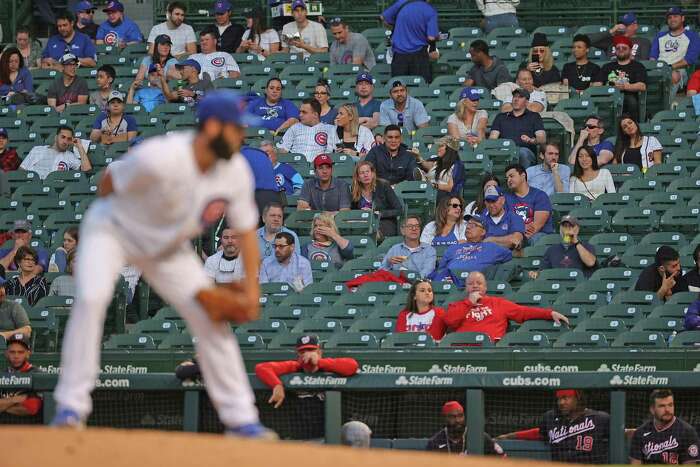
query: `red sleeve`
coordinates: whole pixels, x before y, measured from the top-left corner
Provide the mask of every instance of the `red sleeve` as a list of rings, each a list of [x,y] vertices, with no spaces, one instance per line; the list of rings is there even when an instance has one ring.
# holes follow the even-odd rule
[[[406,332],[406,319],[408,312],[407,310],[403,310],[399,313],[395,326],[395,331],[398,333]]]
[[[465,301],[462,301],[449,304],[447,312],[444,319],[445,325],[451,329],[455,330],[458,329],[464,319],[466,313],[471,307],[471,302]]]
[[[445,313],[444,309],[435,306],[434,310],[436,314],[433,320],[429,329],[428,328],[428,333],[432,336],[434,340],[438,341],[442,339],[446,332],[447,327],[445,321]]]
[[[41,398],[37,397],[27,397],[21,404],[27,411],[31,415],[36,415],[40,410],[42,406],[43,402]]]
[[[296,360],[289,360],[291,361],[269,362],[261,363],[256,365],[255,370],[256,376],[265,384],[272,389],[277,385],[282,384],[279,376],[290,373],[301,371],[301,366]]]
[[[687,90],[695,90],[696,92],[700,92],[700,70],[698,70],[693,73],[690,78],[687,86]]]
[[[500,312],[504,313],[509,319],[521,323],[526,320],[537,319],[548,320],[552,319],[551,314],[553,310],[544,308],[523,306],[501,298],[491,297]]]
[[[343,376],[351,376],[357,373],[359,366],[357,361],[352,358],[323,358],[319,360],[319,370],[325,372],[331,372]]]
[[[542,439],[539,428],[530,428],[532,429],[523,430],[515,432],[516,439],[521,440],[532,440],[534,441]]]

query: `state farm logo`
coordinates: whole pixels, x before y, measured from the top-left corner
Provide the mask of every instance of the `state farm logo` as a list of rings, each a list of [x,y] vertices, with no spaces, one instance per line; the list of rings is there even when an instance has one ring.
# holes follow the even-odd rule
[[[306,385],[321,386],[327,385],[334,386],[345,385],[347,382],[347,378],[331,376],[306,376],[302,377],[297,375],[292,378],[289,382],[289,386],[302,386]]]
[[[474,366],[470,364],[462,365],[455,365],[449,364],[439,365],[435,364],[427,371],[430,373],[455,374],[487,373],[488,369],[486,366]]]
[[[118,36],[116,32],[112,31],[110,31],[105,35],[104,39],[104,43],[107,45],[116,45],[118,42]]]
[[[317,144],[321,146],[325,146],[326,145],[328,140],[328,136],[326,132],[318,132],[314,137],[314,139]]]
[[[395,381],[395,386],[430,386],[453,385],[453,378],[434,375],[428,376],[415,376],[408,376],[410,377],[402,376],[398,377]]]
[[[224,57],[216,57],[211,60],[211,64],[216,67],[221,67],[224,65],[225,61]]]

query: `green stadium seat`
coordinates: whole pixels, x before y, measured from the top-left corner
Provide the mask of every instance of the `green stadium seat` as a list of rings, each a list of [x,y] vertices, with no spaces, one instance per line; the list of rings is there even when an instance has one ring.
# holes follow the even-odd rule
[[[328,319],[341,321],[347,328],[355,321],[369,317],[371,307],[365,306],[360,307],[349,305],[344,305],[342,304],[337,306],[330,306],[322,308],[316,311],[312,317],[315,319]]]
[[[377,270],[381,265],[381,261],[370,258],[358,258],[348,261],[342,266],[341,271],[363,272],[371,272]]]
[[[14,199],[20,202],[25,206],[29,206],[34,201],[42,199],[57,198],[56,191],[50,187],[46,186],[42,186],[35,183],[30,183],[18,187],[13,194],[13,199]]]
[[[179,333],[178,326],[174,321],[170,321],[155,319],[150,319],[137,322],[135,326],[129,331],[129,334],[143,334],[151,336],[156,346],[158,346],[169,334]]]
[[[240,328],[236,330],[236,336],[239,347],[243,350],[262,350],[266,349],[265,339],[261,335],[253,333],[250,333],[239,331]]]
[[[608,257],[614,255],[622,255],[627,249],[632,247],[634,239],[632,235],[625,233],[600,233],[592,236],[589,241],[596,249],[596,254],[600,257]]]
[[[241,92],[247,92],[250,87],[249,81],[245,79],[237,78],[218,78],[211,83],[218,89],[230,89],[235,90]]]
[[[677,231],[688,234],[697,234],[700,230],[700,207],[673,207],[664,212],[660,220],[660,228],[664,230],[670,230]]]
[[[667,163],[672,164],[680,164],[687,168],[690,172],[700,166],[700,150],[694,150],[680,149],[672,152],[667,159]],[[693,126],[697,126],[697,124],[692,124]]]
[[[691,176],[693,177],[688,177],[680,178],[670,182],[667,189],[668,192],[678,193],[681,196],[686,199],[689,199],[698,193],[698,191],[700,188],[700,177]]]
[[[439,348],[444,348],[451,349],[456,348],[469,347],[469,351],[481,348],[490,348],[494,345],[490,338],[487,334],[479,332],[452,332],[445,335],[439,344]]]
[[[658,246],[665,245],[673,246],[679,248],[687,244],[687,239],[683,234],[676,232],[653,232],[646,235],[641,239],[640,243],[644,245],[654,245]]]
[[[553,321],[545,320],[527,320],[519,326],[516,332],[519,333],[526,333],[535,332],[545,334],[550,340],[554,341],[557,337],[569,328],[564,324],[560,324]]]
[[[532,297],[535,294],[541,294],[547,297],[550,303],[553,303],[556,298],[560,293],[572,290],[577,286],[576,282],[570,281],[561,281],[549,280],[543,281],[538,279],[533,281],[524,283],[518,290],[518,294],[530,294]]]
[[[31,324],[32,329],[31,338],[32,350],[35,352],[55,352],[58,347],[58,341],[59,325],[55,311],[48,309],[42,309],[34,308],[26,311]]]
[[[651,306],[642,305],[620,304],[608,304],[600,307],[590,318],[618,319],[623,320],[628,327],[632,326],[642,319],[643,319],[645,312],[651,311]]]
[[[405,211],[405,215],[412,214],[422,215],[426,218],[430,217],[434,210],[436,191],[429,183],[418,181],[404,181],[397,184],[394,188],[396,194],[403,203]]]
[[[639,207],[644,208],[649,208],[661,212],[667,209],[685,204],[682,196],[677,193],[663,192],[648,193],[640,200]]]
[[[315,64],[290,64],[285,66],[278,76],[282,79],[286,80],[290,83],[295,84],[303,79],[311,77],[315,77],[319,80],[322,76],[322,70],[320,66]]]
[[[647,208],[622,208],[612,217],[610,225],[613,231],[618,232],[626,232],[634,234],[645,234],[655,229],[659,221],[659,217],[655,210]]]
[[[668,304],[674,304],[689,305],[698,299],[698,294],[695,292],[677,292],[672,295],[666,302]]]
[[[185,323],[184,318],[180,315],[176,309],[170,306],[165,306],[160,308],[153,317],[153,319],[161,320],[165,320],[175,322],[179,329],[185,329]]]
[[[657,332],[663,333],[666,338],[674,332],[680,332],[684,330],[684,324],[683,319],[671,318],[647,318],[637,323],[632,329],[632,331]]]
[[[655,293],[646,291],[638,291],[630,290],[617,295],[613,299],[612,303],[616,304],[639,305],[655,306],[660,304],[660,301]]]
[[[319,296],[323,296],[328,304],[336,301],[342,294],[348,292],[343,283],[319,282],[315,282],[305,287],[303,291],[305,295]]]
[[[281,332],[276,334],[275,334],[268,344],[267,347],[268,350],[294,350],[296,346],[297,341],[301,334],[297,334],[288,332]]]
[[[605,334],[607,338],[612,338],[628,329],[625,321],[617,318],[590,318],[582,322],[577,325],[573,332],[582,332],[587,331]]]
[[[321,339],[325,339],[332,334],[338,332],[343,332],[343,327],[342,322],[338,320],[309,318],[311,319],[304,319],[297,323],[292,330],[293,333],[313,334],[318,335]]]
[[[619,187],[627,181],[641,178],[642,174],[640,169],[637,165],[631,164],[608,164],[605,168],[609,170],[615,184]]]
[[[551,202],[553,211],[562,216],[574,209],[581,208],[590,208],[590,203],[588,199],[582,195],[577,193],[555,193],[550,196],[550,202]]]
[[[376,350],[379,348],[379,344],[375,336],[371,333],[353,332],[347,332],[345,333],[338,333],[331,335],[327,342],[326,342],[323,349],[361,350]]]
[[[298,310],[299,315],[304,314],[310,314],[327,305],[328,303],[323,295],[314,295],[305,293],[299,294],[289,295],[277,305],[279,308],[288,309],[294,314],[294,310]]]
[[[606,210],[596,208],[576,208],[569,212],[569,215],[575,216],[578,219],[581,235],[591,235],[602,232],[606,229],[610,221],[610,218]]]
[[[363,210],[352,210],[348,211],[340,211],[335,216],[335,222],[342,235],[365,235],[373,233],[376,229],[378,223],[378,219],[371,211]]]
[[[278,305],[273,304],[264,308],[261,313],[261,318],[268,320],[279,320],[284,321],[288,328],[293,327],[299,320],[313,317],[317,310],[316,308],[308,307],[292,307],[294,308],[281,307]]]
[[[584,332],[577,329],[576,332],[568,332],[561,335],[559,337],[553,345],[554,348],[580,348],[584,349],[595,348],[605,348],[609,347],[608,341],[604,333],[588,331]]]
[[[296,294],[296,292],[292,286],[285,282],[273,282],[269,283],[260,284],[260,291],[261,295],[265,296],[269,299],[265,303],[278,303],[280,302],[290,295]]]
[[[546,334],[538,332],[509,332],[496,344],[496,347],[537,349],[538,348],[547,348],[551,347],[550,341]]]
[[[448,30],[451,39],[457,40],[461,40],[465,41],[465,46],[464,48],[468,49],[471,42],[475,40],[484,36],[483,32],[480,28],[474,27],[454,27]]]
[[[381,343],[381,349],[406,349],[417,350],[435,347],[435,343],[430,334],[419,332],[405,332],[401,333],[394,333],[384,337]]]
[[[683,320],[688,310],[689,306],[685,304],[672,304],[666,303],[666,304],[654,307],[651,313],[646,317],[651,318],[674,318]]]
[[[628,348],[645,348],[666,349],[666,341],[663,335],[656,332],[629,331],[623,333],[616,337],[612,344],[613,348],[619,347]]]
[[[155,350],[156,346],[152,337],[148,335],[140,334],[116,334],[111,336],[103,345],[103,350],[129,350],[134,351],[141,350]]]
[[[362,319],[355,322],[350,326],[349,331],[354,332],[373,333],[377,338],[381,338],[387,334],[392,333],[395,327],[395,319],[385,318],[386,319],[377,318],[373,319],[367,318],[366,319]]]
[[[696,349],[700,348],[700,331],[687,331],[677,334],[670,343],[670,347],[674,349]]]
[[[236,330],[236,334],[249,334],[260,335],[263,339],[268,340],[272,338],[277,333],[287,331],[287,327],[284,321],[276,319],[262,319],[240,325]]]

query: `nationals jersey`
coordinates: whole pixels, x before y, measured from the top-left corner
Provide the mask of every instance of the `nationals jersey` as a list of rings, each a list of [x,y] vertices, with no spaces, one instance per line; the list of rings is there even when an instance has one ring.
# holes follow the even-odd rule
[[[699,444],[698,435],[693,427],[679,418],[675,418],[674,422],[668,427],[658,432],[653,420],[646,422],[635,431],[632,440],[630,451],[630,458],[640,460],[643,464],[671,464],[696,463],[700,460],[698,449]]]
[[[112,177],[114,193],[107,197],[96,200],[88,211],[84,223],[91,227],[111,223],[117,235],[128,242],[131,249],[129,253],[142,255],[150,258],[164,256],[180,248],[188,240],[198,235],[206,228],[219,220],[224,213],[234,229],[243,232],[254,229],[257,225],[258,213],[254,199],[254,185],[250,167],[241,154],[235,154],[231,160],[219,160],[207,172],[202,173],[196,163],[192,149],[194,132],[181,132],[152,138],[135,147],[120,160],[109,165],[108,169]]]
[[[320,154],[325,154],[334,152],[337,144],[340,141],[333,125],[323,123],[319,123],[313,126],[308,126],[301,123],[296,123],[289,128],[285,133],[280,144],[277,146],[293,153],[300,153],[305,155],[309,163],[312,163],[315,157]]]
[[[545,413],[539,427],[540,435],[549,445],[553,461],[576,463],[608,464],[608,454],[610,418],[608,413],[585,409],[582,415],[572,420],[560,414],[559,410],[551,410]]]

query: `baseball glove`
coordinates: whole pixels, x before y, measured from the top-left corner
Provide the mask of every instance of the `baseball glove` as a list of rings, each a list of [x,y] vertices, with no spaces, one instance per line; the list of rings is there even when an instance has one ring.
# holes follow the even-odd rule
[[[252,298],[246,292],[242,284],[238,283],[230,283],[232,284],[219,285],[199,291],[196,297],[206,312],[213,321],[232,321],[238,323],[243,323],[255,319],[257,313],[258,305],[257,301],[251,302]]]

